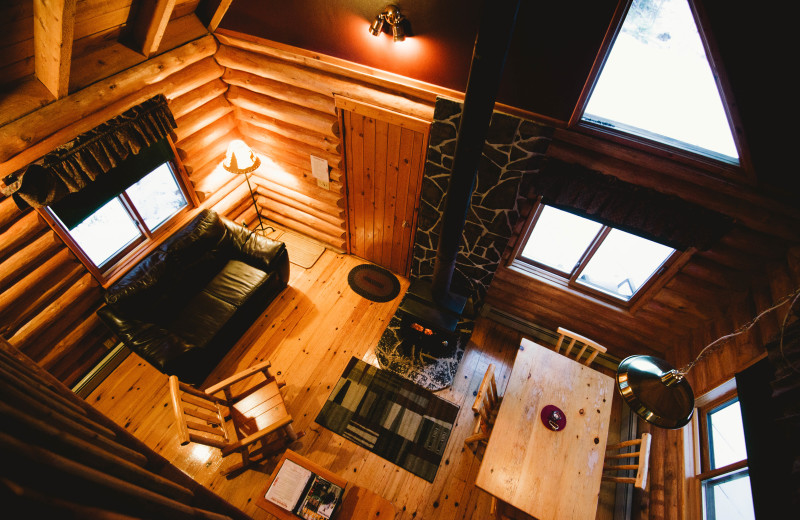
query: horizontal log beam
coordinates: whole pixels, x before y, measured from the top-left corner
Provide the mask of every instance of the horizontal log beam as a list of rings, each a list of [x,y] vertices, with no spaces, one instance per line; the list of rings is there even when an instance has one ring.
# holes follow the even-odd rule
[[[75,284],[65,291],[56,299],[34,317],[28,321],[9,338],[9,342],[36,361],[41,358],[66,330],[70,328],[79,318],[99,308],[101,301],[101,290],[98,283],[88,272]]]
[[[31,271],[40,263],[60,249],[65,247],[63,243],[53,231],[49,231],[30,243],[0,263],[0,291],[4,291],[11,285]]]
[[[335,93],[387,108],[426,120],[432,120],[436,94],[415,89],[410,89],[398,83],[397,78],[386,80],[376,77],[374,73],[364,74],[350,70],[346,67],[335,67],[324,70],[317,68],[322,65],[319,60],[295,59],[296,55],[260,45],[248,46],[220,34],[219,39],[223,42],[217,55],[219,63],[231,69],[243,70],[256,75],[330,96]],[[456,92],[451,92],[449,96],[457,99],[464,95]],[[415,94],[429,96],[430,102],[414,96]],[[248,47],[259,51],[243,50]],[[275,53],[271,57],[265,53]]]
[[[289,198],[303,205],[321,212],[332,215],[342,215],[343,209],[335,204],[327,201],[323,201],[313,196],[275,182],[268,178],[261,178],[257,181],[263,188],[267,192],[280,194],[281,196]]]
[[[343,239],[346,232],[343,227],[344,221],[337,225],[316,217],[306,211],[283,204],[275,199],[264,197],[258,197],[258,204],[262,215],[271,218],[278,214],[304,224],[312,227],[320,232],[333,237]]]
[[[22,213],[11,196],[0,199],[0,232],[14,223],[17,219],[21,217]]]
[[[213,123],[209,126],[182,140],[175,143],[176,147],[184,152],[187,156],[182,160],[188,165],[193,165],[192,157],[194,153],[198,153],[207,147],[215,145],[222,141],[226,143],[235,137],[228,137],[235,129],[235,121],[232,114],[228,114]]]
[[[338,208],[331,208],[337,210],[335,214],[330,213],[318,210],[291,198],[265,188],[261,187],[259,194],[264,197],[271,199],[282,205],[294,208],[307,213],[319,219],[324,220],[340,228],[344,228],[344,211]]]
[[[326,234],[304,223],[274,212],[268,212],[264,215],[269,219],[289,229],[299,232],[326,244],[330,245],[336,249],[341,250],[346,246],[344,239]]]
[[[343,164],[343,158],[341,153],[328,151],[296,140],[279,135],[261,127],[257,130],[253,130],[252,126],[239,125],[243,135],[250,136],[258,139],[262,144],[266,145],[271,152],[284,153],[295,155],[299,157],[303,166],[307,165],[309,172],[311,171],[311,155],[324,159],[328,162],[329,167],[341,169]]]
[[[286,122],[333,138],[337,137],[338,120],[335,116],[287,102],[278,100],[237,86],[231,86],[226,95],[227,99],[235,106]]]
[[[54,255],[41,262],[29,273],[0,294],[0,322],[6,322],[8,316],[15,313],[18,306],[24,306],[26,301],[35,299],[40,294],[44,293],[59,279],[63,278],[66,273],[81,265],[67,248],[63,248]]]
[[[336,109],[333,97],[329,95],[323,94],[282,82],[263,77],[243,70],[227,69],[221,78],[227,84],[244,88],[254,92],[287,102],[299,105],[335,116]]]
[[[274,160],[270,158],[263,160],[261,167],[255,173],[254,177],[261,179],[265,179],[287,187],[297,192],[304,194],[333,206],[344,207],[344,197],[342,193],[332,190],[327,190],[318,186],[315,181],[308,178],[298,177],[287,170],[285,166]],[[256,141],[252,147],[260,153],[264,153],[259,150],[259,143]],[[339,186],[337,191],[341,191],[341,186]]]
[[[235,113],[237,120],[271,132],[282,137],[303,143],[326,151],[330,153],[341,154],[341,140],[336,137],[326,136],[301,127],[289,124],[275,118],[237,107]]]
[[[46,224],[35,211],[31,211],[17,220],[5,231],[0,234],[0,262],[8,256],[26,244],[33,241],[37,235],[47,228]]]
[[[169,101],[169,106],[175,118],[183,117],[199,107],[215,98],[220,96],[227,92],[228,86],[221,79],[217,78],[207,83],[204,83],[196,88]],[[221,71],[225,69],[217,65]]]
[[[174,85],[167,81],[170,76],[213,54],[216,49],[216,41],[209,35],[145,62],[43,107],[0,128],[0,178],[22,168],[51,150],[160,92],[171,93]],[[181,77],[181,83],[190,84]]]
[[[182,140],[212,124],[234,110],[223,96],[219,96],[184,116],[176,120],[177,126],[175,130],[175,134],[178,141]]]

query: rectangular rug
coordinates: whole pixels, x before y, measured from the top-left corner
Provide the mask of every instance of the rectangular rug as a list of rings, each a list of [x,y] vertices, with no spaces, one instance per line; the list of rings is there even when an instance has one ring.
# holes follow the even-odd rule
[[[317,423],[389,461],[430,482],[434,480],[459,410],[458,406],[438,397],[428,390],[391,372],[376,367],[353,357],[316,418]]]
[[[282,234],[277,240],[285,242],[290,262],[303,268],[308,269],[312,267],[317,260],[325,252],[325,247],[301,235],[287,231]]]

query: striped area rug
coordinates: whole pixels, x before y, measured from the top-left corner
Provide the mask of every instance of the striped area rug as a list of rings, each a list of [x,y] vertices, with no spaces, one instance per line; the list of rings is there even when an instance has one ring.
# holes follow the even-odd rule
[[[434,480],[459,410],[458,406],[438,397],[428,390],[391,372],[380,369],[353,357],[337,383],[316,419],[317,423],[408,471],[430,482]]]

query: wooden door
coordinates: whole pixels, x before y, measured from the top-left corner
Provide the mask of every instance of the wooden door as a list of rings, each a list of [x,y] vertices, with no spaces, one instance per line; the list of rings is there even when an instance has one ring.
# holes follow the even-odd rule
[[[343,136],[346,178],[349,252],[406,277],[410,270],[421,182],[425,160],[430,122],[337,96],[336,104],[340,111]]]

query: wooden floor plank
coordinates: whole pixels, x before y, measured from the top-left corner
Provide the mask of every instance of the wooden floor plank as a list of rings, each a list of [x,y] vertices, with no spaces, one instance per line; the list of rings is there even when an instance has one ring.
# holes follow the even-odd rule
[[[374,348],[408,287],[408,280],[401,278],[401,294],[387,303],[374,303],[355,294],[348,286],[347,273],[364,260],[327,250],[308,271],[292,264],[289,287],[275,299],[228,353],[203,385],[208,386],[266,358],[287,384],[282,390],[297,430],[307,434],[292,446],[295,451],[358,485],[365,487],[390,500],[398,511],[396,519],[487,519],[491,499],[473,485],[481,462],[482,448],[474,453],[463,444],[477,420],[471,408],[478,387],[488,365],[493,362],[499,391],[503,394],[521,336],[518,332],[485,318],[479,318],[452,385],[436,394],[461,407],[437,476],[431,484],[318,425],[314,420],[352,356],[378,366]],[[219,476],[220,469],[239,461],[236,454],[223,461],[216,449],[193,445],[178,445],[165,376],[132,353],[86,400],[176,465],[180,469],[257,520],[274,518],[255,505],[254,498],[260,493],[278,457],[229,479]]]

